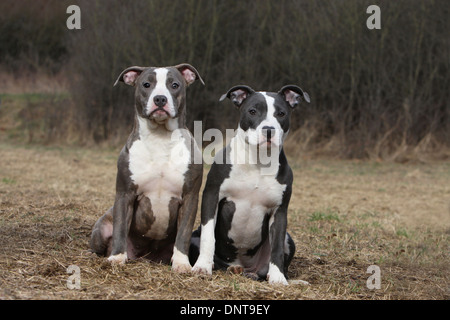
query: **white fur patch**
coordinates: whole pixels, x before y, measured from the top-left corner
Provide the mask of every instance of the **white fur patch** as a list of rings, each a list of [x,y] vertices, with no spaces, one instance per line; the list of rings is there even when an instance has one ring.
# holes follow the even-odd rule
[[[215,247],[215,236],[214,232],[215,226],[215,219],[210,219],[206,224],[201,226],[200,251],[199,256],[192,270],[195,273],[203,274],[207,274],[211,275],[212,271]]]
[[[272,263],[270,263],[269,266],[269,270],[267,276],[268,280],[270,284],[275,284],[288,285],[288,283],[284,275],[279,269],[277,266]]]
[[[246,142],[248,137],[249,132],[242,129],[239,126],[234,137],[230,141],[230,146],[231,150],[230,157],[230,163],[234,165],[246,164],[247,165],[259,165],[258,167],[261,175],[269,175],[273,176],[277,174],[279,167],[279,156],[281,149],[277,146],[272,146],[269,151],[268,145],[259,146],[256,144],[251,144]]]
[[[146,110],[146,114],[149,115],[153,109],[154,103],[154,97],[158,95],[162,95],[166,96],[168,100],[167,99],[168,111],[171,117],[175,117],[176,113],[175,111],[173,98],[166,85],[167,79],[167,75],[169,70],[166,68],[157,68],[155,70],[157,83],[150,96],[147,103]]]
[[[127,260],[127,252],[115,255],[111,255],[107,260],[111,262],[113,264],[125,264],[125,263]]]
[[[129,166],[133,182],[138,185],[137,195],[143,194],[150,199],[155,220],[150,229],[145,235],[157,240],[165,238],[170,216],[169,209],[169,203],[172,198],[181,199],[184,180],[184,175],[187,170],[190,159],[190,153],[185,144],[184,137],[180,134],[178,130],[171,132],[162,127],[155,129],[148,129],[148,120],[138,117],[140,139],[135,141],[129,151]]]
[[[172,259],[171,257],[172,265],[172,270],[179,273],[185,273],[190,271],[191,267],[188,256],[187,255],[182,253],[175,247],[174,246],[173,252]]]
[[[289,280],[288,283],[292,285],[298,285],[309,286],[310,284],[309,282],[302,280]]]

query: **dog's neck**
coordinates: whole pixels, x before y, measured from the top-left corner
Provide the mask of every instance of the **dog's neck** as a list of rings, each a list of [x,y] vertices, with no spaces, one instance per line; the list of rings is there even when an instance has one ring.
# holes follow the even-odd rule
[[[180,128],[179,123],[179,118],[167,118],[163,123],[158,123],[152,119],[144,118],[136,114],[135,121],[133,131],[135,131],[140,137],[144,137],[153,134],[166,134],[171,133],[176,130]]]
[[[269,148],[249,144],[246,140],[244,131],[239,128],[235,136],[231,139],[230,144],[231,150],[228,158],[229,163],[248,166],[256,169],[267,168],[274,165],[272,173],[274,174],[278,171],[279,157],[281,156],[282,146]]]

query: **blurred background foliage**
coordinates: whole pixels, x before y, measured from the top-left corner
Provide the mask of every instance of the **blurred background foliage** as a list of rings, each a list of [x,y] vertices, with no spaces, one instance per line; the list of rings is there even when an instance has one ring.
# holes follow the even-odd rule
[[[133,126],[133,89],[124,85],[112,86],[121,71],[131,65],[164,66],[187,62],[195,66],[206,82],[206,87],[197,82],[188,89],[188,127],[192,129],[194,120],[203,122],[203,128],[235,128],[239,112],[228,101],[219,103],[218,98],[232,86],[243,83],[262,91],[275,91],[287,84],[299,84],[311,97],[311,104],[301,104],[293,114],[290,136],[286,146],[293,157],[305,153],[329,155],[342,158],[361,158],[407,160],[423,153],[449,158],[450,143],[450,74],[449,2],[445,0],[379,0],[375,1],[353,0],[276,0],[233,1],[205,0],[141,0],[137,1],[103,0],[70,1],[62,0],[8,0],[0,2],[0,69],[7,74],[41,74],[65,79],[69,99],[62,106],[61,99],[53,99],[42,114],[53,118],[47,139],[65,140],[69,136],[78,143],[99,143],[122,144]],[[66,26],[66,9],[71,3],[81,7],[81,30],[68,30]],[[370,30],[366,27],[367,7],[376,3],[381,9],[381,30]]]

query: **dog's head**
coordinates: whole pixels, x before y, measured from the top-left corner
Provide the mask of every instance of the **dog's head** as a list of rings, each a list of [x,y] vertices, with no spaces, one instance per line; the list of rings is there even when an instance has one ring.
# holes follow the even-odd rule
[[[310,101],[309,95],[296,85],[288,85],[281,88],[277,93],[271,92],[256,92],[248,86],[242,85],[238,85],[228,90],[228,92],[221,97],[220,101],[228,98],[240,109],[240,118],[238,132],[247,143],[253,145],[270,148],[275,147],[281,148],[290,127],[290,119],[291,111],[303,100],[309,103]]]
[[[178,117],[180,112],[184,112],[185,97],[186,88],[196,80],[200,80],[203,85],[204,83],[197,70],[189,64],[184,63],[176,66],[159,68],[153,67],[142,67],[136,66],[130,67],[122,71],[114,85],[121,81],[127,84],[135,87],[136,111],[140,117],[156,122],[158,124],[163,124],[169,119],[173,119]]]

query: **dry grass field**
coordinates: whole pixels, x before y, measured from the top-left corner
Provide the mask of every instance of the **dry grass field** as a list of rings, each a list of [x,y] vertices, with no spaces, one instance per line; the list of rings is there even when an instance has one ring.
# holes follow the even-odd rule
[[[46,134],[40,121],[49,97],[44,94],[16,94],[1,96],[0,118],[0,299],[244,299],[438,299],[450,299],[450,162],[421,162],[400,164],[387,162],[327,160],[289,159],[295,175],[287,228],[298,246],[288,274],[290,287],[274,286],[217,270],[209,277],[173,273],[168,266],[137,260],[122,266],[112,266],[103,259],[90,254],[88,244],[93,223],[113,204],[117,158],[120,148],[94,147],[78,147],[38,144]],[[367,289],[367,267],[378,265],[381,271],[381,289]],[[74,264],[80,268],[80,289],[69,289],[67,268]],[[310,285],[304,285],[299,280],[307,281]],[[205,167],[205,178],[209,167]]]
[[[115,166],[118,150],[14,144],[6,139],[0,145],[0,299],[289,299],[450,299],[449,271],[450,203],[450,163],[404,164],[324,160],[290,160],[295,173],[294,191],[289,210],[288,228],[298,248],[288,274],[291,282],[289,287],[271,286],[266,282],[257,282],[241,276],[219,271],[214,272],[212,277],[201,277],[188,274],[179,275],[172,272],[169,266],[140,261],[133,261],[123,266],[111,266],[104,260],[88,253],[88,243],[92,226],[100,215],[111,206],[114,196]],[[369,290],[365,284],[370,275],[366,272],[369,265],[378,265],[381,271],[381,288]],[[67,269],[71,264],[80,267],[81,286],[79,290],[67,288]],[[306,280],[310,285],[305,285],[296,280]]]

